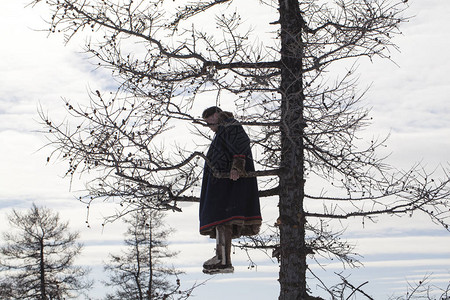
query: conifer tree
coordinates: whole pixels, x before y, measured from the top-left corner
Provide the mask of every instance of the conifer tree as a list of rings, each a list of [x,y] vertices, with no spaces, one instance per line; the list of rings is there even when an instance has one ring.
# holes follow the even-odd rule
[[[164,216],[162,212],[153,210],[138,210],[123,219],[128,226],[125,236],[125,244],[126,248],[119,254],[110,254],[109,260],[105,266],[105,269],[108,273],[109,279],[105,284],[114,291],[108,294],[106,299],[111,300],[185,299],[189,297],[191,290],[185,291],[180,291],[180,282],[177,276],[182,273],[170,265],[170,258],[174,257],[177,253],[169,251],[167,239],[172,230],[165,227],[163,220]]]
[[[41,300],[60,299],[70,299],[75,298],[87,291],[92,284],[87,277],[89,269],[75,265],[75,259],[81,254],[82,246],[77,240],[80,234],[69,230],[68,223],[61,221],[59,215],[44,207],[39,207],[33,204],[30,210],[24,213],[14,209],[12,214],[7,217],[12,229],[2,234],[4,243],[0,248],[0,265],[2,272],[2,277],[6,278],[4,282],[7,288],[2,288],[2,292],[10,294],[4,299],[37,299]]]

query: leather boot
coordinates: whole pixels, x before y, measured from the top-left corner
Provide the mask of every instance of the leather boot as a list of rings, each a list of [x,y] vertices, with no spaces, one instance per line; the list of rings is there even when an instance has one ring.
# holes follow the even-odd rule
[[[231,263],[231,243],[232,229],[230,225],[222,225],[216,227],[216,255],[212,258],[207,261],[203,264],[203,272],[207,274],[228,273],[233,273],[234,269]]]

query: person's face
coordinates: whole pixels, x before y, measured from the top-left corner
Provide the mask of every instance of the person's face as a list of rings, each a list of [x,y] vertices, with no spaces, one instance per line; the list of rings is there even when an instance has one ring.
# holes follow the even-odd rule
[[[214,113],[214,114],[204,119],[208,125],[210,129],[214,132],[217,132],[218,128],[218,113]]]

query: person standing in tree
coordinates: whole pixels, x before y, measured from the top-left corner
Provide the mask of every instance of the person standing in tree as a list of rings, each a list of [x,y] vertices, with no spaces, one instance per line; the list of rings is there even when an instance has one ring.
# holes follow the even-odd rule
[[[233,117],[232,113],[223,111],[218,107],[214,106],[204,110],[202,117],[206,122],[215,135],[207,153],[207,160],[205,164],[200,199],[200,234],[209,236],[216,239],[216,255],[203,264],[203,272],[207,274],[224,273],[232,273],[234,269],[231,262],[231,239],[243,236],[249,236],[257,234],[260,228],[262,219],[260,209],[257,182],[256,177],[241,177],[249,171],[255,170],[250,147],[250,140],[243,128]],[[229,172],[229,178],[218,178],[214,176],[213,172]]]

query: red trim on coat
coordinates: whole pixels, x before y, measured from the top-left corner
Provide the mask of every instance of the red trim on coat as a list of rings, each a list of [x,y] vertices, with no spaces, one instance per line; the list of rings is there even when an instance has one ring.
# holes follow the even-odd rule
[[[241,154],[237,154],[232,157],[234,158],[238,157],[241,158],[246,158],[246,156]]]
[[[262,217],[260,216],[247,217],[241,216],[235,216],[226,219],[214,222],[200,227],[200,231],[201,231],[210,227],[214,226],[231,221],[236,219],[247,220],[252,220],[261,219],[262,221]]]

